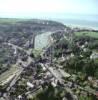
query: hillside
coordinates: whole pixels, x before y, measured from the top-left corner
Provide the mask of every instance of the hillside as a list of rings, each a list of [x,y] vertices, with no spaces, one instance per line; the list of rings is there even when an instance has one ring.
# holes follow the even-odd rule
[[[20,57],[25,56],[25,53],[22,51],[21,50],[17,50],[11,46],[11,44],[24,48],[24,49],[33,48],[34,43],[33,38],[34,40],[35,36],[44,32],[60,30],[63,30],[64,29],[64,25],[60,23],[53,21],[44,20],[30,19],[27,20],[23,19],[10,19],[4,18],[6,19],[0,19],[0,73],[1,73],[8,69],[8,67],[7,66],[11,64],[15,64],[19,56]],[[6,63],[6,67],[2,67],[5,66]]]

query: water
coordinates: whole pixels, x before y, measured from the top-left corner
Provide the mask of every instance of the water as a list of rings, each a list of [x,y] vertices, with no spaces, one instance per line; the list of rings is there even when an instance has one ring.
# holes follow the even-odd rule
[[[98,21],[96,20],[92,21],[94,20],[89,20],[75,19],[53,19],[56,21],[63,23],[65,25],[66,25],[74,27],[79,27],[88,28],[97,29],[98,31]]]
[[[48,45],[50,41],[49,36],[53,33],[51,32],[45,32],[47,33],[43,33],[36,36],[35,41],[35,49],[37,50],[41,50]]]
[[[90,20],[86,20],[74,19],[51,19],[57,21],[69,26],[76,27],[88,28],[89,30],[89,28],[93,29],[97,29],[98,31],[98,23],[95,19],[94,21]],[[49,37],[51,34],[51,32],[46,32],[48,33],[43,33],[39,35],[36,36],[35,41],[35,49],[39,49],[37,50],[41,49],[40,50],[45,47],[49,44]]]

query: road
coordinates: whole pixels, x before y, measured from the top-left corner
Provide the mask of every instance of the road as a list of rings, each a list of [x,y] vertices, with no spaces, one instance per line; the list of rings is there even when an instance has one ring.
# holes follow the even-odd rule
[[[71,89],[72,88],[67,87],[65,83],[64,85],[64,82],[62,78],[64,76],[61,70],[55,69],[47,64],[44,64],[44,65],[49,72],[53,75],[55,79],[59,80],[62,85],[63,83],[63,85],[65,88],[67,92],[69,92],[74,99],[75,100],[76,100],[74,96],[74,94]],[[16,45],[9,43],[7,44],[10,45],[16,50],[17,49],[24,50],[22,51],[26,52],[27,56],[28,54],[28,58],[27,62],[24,62],[20,60],[22,59],[18,59],[17,63],[15,64],[19,65],[20,63],[21,62],[23,67],[24,65],[25,67],[29,65],[32,61],[33,59],[29,56],[31,52],[30,51],[30,50],[27,51],[20,47]],[[7,91],[9,91],[11,87],[15,84],[18,79],[20,75],[24,69],[22,66],[21,69],[15,76],[9,85],[9,88],[8,86]],[[40,56],[44,55],[47,50],[54,42],[50,36],[50,40],[49,38],[50,41],[48,45],[43,51],[40,55],[42,55]],[[78,85],[78,88],[80,88],[86,91],[87,91],[87,90],[83,88]],[[71,39],[67,39],[66,37],[63,38],[65,38],[69,41]],[[56,32],[58,32],[57,30]],[[53,33],[55,33],[54,31]]]
[[[26,54],[30,55],[30,51],[29,50],[28,51],[22,48],[22,47],[20,47],[11,43],[5,43],[5,44],[8,44],[9,46],[12,46],[13,49],[16,51],[17,51],[17,49],[21,50],[27,53]],[[28,52],[29,51],[29,52]]]
[[[9,45],[9,46],[13,46],[12,47],[15,51],[16,55],[17,53],[17,49],[18,49],[25,52],[28,56],[28,58],[26,62],[22,61],[19,57],[15,65],[18,66],[20,66],[20,70],[16,73],[15,74],[12,80],[8,86],[9,87],[5,90],[9,91],[10,90],[12,86],[14,86],[22,72],[23,72],[24,68],[28,67],[30,64],[30,63],[34,62],[34,58],[33,60],[29,55],[31,54],[31,50],[26,50],[23,48],[11,43],[3,43]],[[32,38],[32,42],[33,40],[35,38]],[[54,33],[53,31],[51,34]],[[20,64],[21,62],[21,66]],[[28,39],[28,41],[29,41],[29,40]],[[44,50],[44,52],[45,52],[45,51]]]
[[[13,47],[12,48],[16,51],[17,51],[17,49],[21,50],[25,52],[26,52],[26,53],[28,56],[28,58],[26,62],[22,61],[19,57],[15,65],[18,66],[20,66],[20,69],[15,75],[11,82],[10,83],[7,89],[5,90],[9,91],[12,86],[15,85],[15,84],[17,81],[19,77],[23,71],[25,67],[29,66],[30,63],[34,61],[34,59],[33,59],[29,56],[31,52],[29,50],[29,52],[24,49],[23,48],[18,46],[11,43],[4,43],[9,45]],[[20,65],[20,64],[21,64],[22,65]]]

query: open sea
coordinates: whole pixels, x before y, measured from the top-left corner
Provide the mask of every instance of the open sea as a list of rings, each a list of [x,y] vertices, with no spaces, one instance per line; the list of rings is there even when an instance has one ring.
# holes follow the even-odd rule
[[[72,19],[53,19],[56,21],[63,23],[65,25],[73,27],[77,27],[90,29],[94,29],[98,30],[98,20],[93,20],[95,21],[91,20],[86,20]]]

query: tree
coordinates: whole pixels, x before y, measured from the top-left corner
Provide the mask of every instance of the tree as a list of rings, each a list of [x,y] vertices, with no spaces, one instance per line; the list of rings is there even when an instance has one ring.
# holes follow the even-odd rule
[[[85,72],[87,75],[88,76],[94,76],[95,70],[94,61],[92,60],[87,60],[87,61],[84,66]]]

